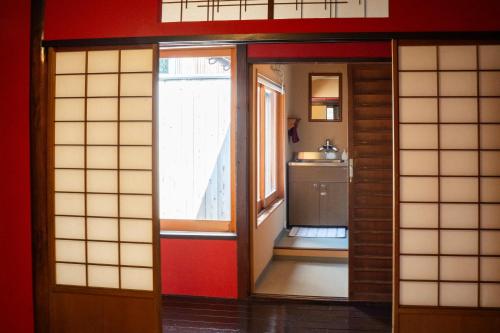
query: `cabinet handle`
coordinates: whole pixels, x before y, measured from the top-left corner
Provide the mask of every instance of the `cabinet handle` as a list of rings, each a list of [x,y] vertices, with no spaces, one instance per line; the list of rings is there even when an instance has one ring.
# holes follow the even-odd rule
[[[349,159],[349,182],[352,182],[354,174],[354,169],[353,171],[354,165],[354,161],[353,159]]]
[[[313,188],[316,189],[318,188],[318,184],[317,183],[313,183]]]
[[[327,196],[327,192],[320,192],[320,195],[323,196]]]

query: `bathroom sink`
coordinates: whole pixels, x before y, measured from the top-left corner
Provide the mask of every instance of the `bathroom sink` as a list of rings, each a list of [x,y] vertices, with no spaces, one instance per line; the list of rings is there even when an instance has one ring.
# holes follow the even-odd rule
[[[342,162],[342,161],[338,153],[334,152],[327,152],[329,153],[321,152],[299,152],[295,154],[294,162],[309,162],[332,163],[338,163]]]

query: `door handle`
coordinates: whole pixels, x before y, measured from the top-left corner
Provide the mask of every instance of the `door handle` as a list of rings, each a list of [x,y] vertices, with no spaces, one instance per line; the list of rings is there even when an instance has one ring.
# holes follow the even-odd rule
[[[320,195],[323,196],[327,196],[327,192],[320,192]]]
[[[352,158],[350,159],[349,160],[349,182],[352,182],[353,178],[353,172],[354,162]]]

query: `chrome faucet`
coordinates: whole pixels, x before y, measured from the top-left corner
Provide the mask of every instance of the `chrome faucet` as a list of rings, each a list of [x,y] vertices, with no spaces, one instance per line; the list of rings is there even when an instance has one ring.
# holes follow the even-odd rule
[[[326,153],[329,152],[337,152],[338,150],[338,148],[333,145],[330,139],[326,139],[324,144],[319,147],[319,151],[322,151]]]

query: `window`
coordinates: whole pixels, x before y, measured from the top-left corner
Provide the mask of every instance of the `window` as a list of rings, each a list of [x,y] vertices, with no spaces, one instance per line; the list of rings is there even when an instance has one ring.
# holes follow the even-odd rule
[[[162,230],[189,231],[216,231],[221,232],[234,231],[234,127],[233,123],[235,108],[234,84],[235,80],[234,48],[201,48],[199,49],[175,49],[161,50],[159,78],[159,113],[158,120],[159,136],[159,211]]]
[[[257,203],[258,212],[270,206],[279,198],[283,196],[283,125],[283,89],[277,84],[264,77],[259,75],[257,81],[257,101],[256,105],[257,119]]]

